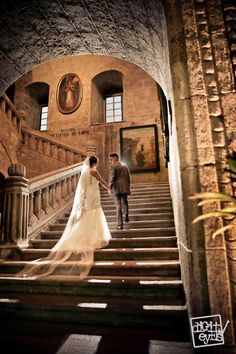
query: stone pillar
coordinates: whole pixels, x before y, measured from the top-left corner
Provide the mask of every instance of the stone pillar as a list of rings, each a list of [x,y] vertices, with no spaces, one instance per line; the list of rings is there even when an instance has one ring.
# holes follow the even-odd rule
[[[28,180],[25,178],[26,172],[25,166],[17,163],[9,166],[8,171],[9,177],[6,178],[5,183],[3,205],[3,209],[2,226],[0,242],[0,257],[4,259],[20,259],[20,249],[18,245],[19,242],[27,240],[28,217],[29,211],[29,191]]]

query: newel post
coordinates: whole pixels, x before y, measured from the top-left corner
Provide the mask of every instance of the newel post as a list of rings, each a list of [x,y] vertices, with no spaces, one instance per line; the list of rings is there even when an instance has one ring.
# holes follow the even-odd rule
[[[21,254],[19,243],[22,242],[27,241],[27,234],[29,210],[29,188],[28,179],[25,178],[26,172],[25,166],[21,164],[16,163],[9,166],[8,171],[9,177],[5,178],[5,183],[3,203],[3,207],[2,224],[0,242],[0,258],[7,259],[19,259]]]

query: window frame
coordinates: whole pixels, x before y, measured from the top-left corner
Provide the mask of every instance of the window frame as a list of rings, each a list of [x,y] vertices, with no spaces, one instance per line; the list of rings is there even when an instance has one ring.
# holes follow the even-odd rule
[[[41,105],[40,108],[40,118],[39,131],[42,131],[43,132],[48,130],[48,104],[43,104],[45,105]],[[45,114],[45,112],[43,112],[43,108],[44,108],[47,107],[47,117],[45,118],[42,117],[43,114]],[[42,120],[46,120],[46,124],[42,124]],[[42,129],[42,126],[46,126],[46,129]]]
[[[104,122],[107,124],[120,123],[124,121],[123,116],[123,93],[118,93],[114,94],[110,94],[105,96],[104,99]],[[115,111],[114,104],[114,97],[118,97],[117,96],[121,97],[121,108],[120,106],[121,112],[121,120],[117,121],[116,122],[115,117],[114,113]],[[112,98],[113,100],[112,105],[113,103],[113,107],[112,111],[113,113],[112,118],[113,120],[109,122],[108,120],[107,122],[107,98]]]

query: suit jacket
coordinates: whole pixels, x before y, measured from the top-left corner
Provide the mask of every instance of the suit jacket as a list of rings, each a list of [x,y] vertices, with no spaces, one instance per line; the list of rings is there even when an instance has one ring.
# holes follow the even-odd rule
[[[127,167],[119,162],[115,163],[117,164],[111,166],[109,180],[109,184],[111,189],[114,194],[130,194],[130,173],[128,167]]]

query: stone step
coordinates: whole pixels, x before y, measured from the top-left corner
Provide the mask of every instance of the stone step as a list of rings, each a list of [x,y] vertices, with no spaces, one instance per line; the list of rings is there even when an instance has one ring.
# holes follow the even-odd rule
[[[161,206],[163,207],[154,208],[148,207],[150,208],[141,208],[129,207],[129,214],[130,216],[139,214],[141,218],[146,216],[144,215],[146,214],[150,214],[148,215],[155,214],[159,214],[164,213],[173,215],[172,206],[167,206],[165,207]],[[115,204],[114,207],[110,208],[103,208],[103,210],[106,216],[113,215],[117,214],[116,213]],[[70,212],[66,212],[64,215],[64,217],[68,218],[70,216]]]
[[[18,294],[1,300],[1,313],[2,319],[12,320],[43,321],[53,322],[67,324],[106,326],[117,327],[117,326],[148,329],[152,328],[157,329],[157,328],[168,331],[177,329],[181,322],[182,331],[188,333],[188,319],[186,306],[182,305],[159,305],[151,302],[151,304],[132,299],[94,298],[89,299],[83,297],[56,295],[38,295],[30,294],[26,295]]]
[[[162,222],[149,222],[151,223],[145,222],[135,222],[124,225],[127,229],[128,230],[122,230],[118,231],[114,229],[116,225],[110,225],[113,226],[113,230],[111,230],[112,237],[115,237],[125,232],[127,237],[132,237],[134,234],[137,235],[141,233],[147,233],[142,230],[148,229],[146,230],[150,232],[151,232],[152,235],[174,235],[175,233],[175,227],[173,226],[173,222],[167,221],[165,224],[162,220]],[[65,228],[66,224],[64,223],[55,223],[51,225],[50,224],[49,229],[51,231],[63,231]],[[133,227],[133,229],[130,228]]]
[[[31,248],[22,250],[22,261],[9,261],[0,263],[0,312],[3,320],[49,321],[53,322],[72,323],[80,325],[115,326],[163,330],[171,333],[180,327],[187,338],[189,334],[187,310],[185,304],[185,297],[181,275],[179,257],[173,217],[171,196],[168,183],[138,183],[131,186],[131,194],[129,198],[129,209],[130,223],[124,223],[125,230],[114,230],[116,223],[116,209],[113,199],[101,188],[101,196],[102,206],[110,228],[112,237],[107,247],[95,251],[94,262],[88,277],[82,280],[76,275],[76,262],[67,262],[59,265],[54,274],[42,279],[16,278],[15,274],[21,270],[29,261],[45,257],[60,238],[64,230],[69,216],[69,211],[48,227],[48,230],[42,231],[39,238],[31,240]],[[73,265],[73,273],[70,273]]]
[[[173,213],[164,213],[138,214],[134,214],[130,213],[129,216],[130,221],[136,221],[155,220],[172,220],[173,218]],[[106,217],[107,221],[116,221],[115,210],[114,211],[113,215],[107,215]],[[68,220],[68,216],[65,216],[58,219],[57,218],[57,223],[66,223]]]
[[[138,214],[142,217],[146,214],[150,214],[149,215],[154,213],[158,214],[163,212],[169,214],[170,212],[173,216],[172,206],[167,206],[165,207],[161,206],[163,207],[151,208],[152,207],[146,208],[140,208],[138,209],[134,207],[129,207],[129,212],[130,216]],[[109,208],[111,209],[106,208],[103,208],[103,210],[106,216],[111,215],[115,215],[116,212],[115,205],[114,208]],[[67,217],[71,214],[69,212],[65,214],[65,217]]]
[[[88,277],[82,280],[78,280],[77,276],[60,276],[53,275],[39,279],[21,278],[21,279],[14,277],[0,277],[0,297],[2,298],[4,294],[15,293],[38,294],[45,294],[83,296],[89,297],[90,296],[102,297],[107,296],[115,298],[120,297],[131,298],[137,298],[145,300],[145,303],[149,298],[158,302],[158,304],[165,304],[167,303],[183,305],[185,304],[185,296],[183,288],[183,284],[181,280],[173,280],[169,278],[166,280],[155,277],[124,277],[113,276],[107,277],[103,276],[99,277]]]
[[[161,199],[171,199],[171,197],[169,193],[153,193],[151,192],[147,194],[138,194],[134,193],[129,195],[128,198],[129,201],[144,199],[152,200]],[[113,201],[113,197],[107,193],[107,195],[101,195],[101,198],[102,202],[112,199]]]
[[[174,226],[169,228],[145,228],[125,230],[111,230],[111,234],[112,238],[110,242],[115,238],[120,238],[120,237],[124,238],[143,237],[147,237],[154,236],[152,237],[167,236],[175,236],[175,230]],[[62,234],[64,229],[62,226],[59,230],[52,230],[54,229],[43,231],[42,230],[41,235],[46,235],[49,231],[53,236],[53,233],[59,235],[59,238]],[[63,224],[58,224],[61,225]]]
[[[161,213],[139,214],[135,214],[129,213],[129,218],[130,222],[137,221],[149,221],[153,220],[157,221],[168,220],[173,220],[173,213]],[[114,210],[114,215],[106,215],[106,218],[108,222],[114,222],[116,221],[116,217],[115,212]]]
[[[148,189],[142,188],[144,189],[132,189],[131,188],[129,197],[134,196],[139,196],[139,197],[155,195],[156,196],[171,196],[170,189]],[[101,191],[100,189],[100,194],[102,198],[107,198],[112,196],[108,194],[107,190],[102,189]]]
[[[175,236],[165,236],[151,237],[148,236],[144,237],[122,238],[120,237],[111,239],[108,247],[114,248],[118,247],[119,248],[147,248],[154,247],[152,248],[163,247],[176,247],[177,245],[177,237]]]
[[[147,228],[166,228],[173,227],[174,229],[174,220],[170,220],[155,220],[137,221],[131,221],[127,223],[124,223],[123,228],[128,231],[128,230],[132,229]],[[108,221],[108,225],[111,230],[116,228],[116,222],[114,222]]]
[[[178,248],[140,248],[136,249],[130,248],[126,249],[114,248],[116,249],[108,248],[106,249],[96,250],[94,255],[95,261],[101,261],[106,260],[104,261],[125,260],[161,260],[165,259],[166,260],[170,259],[171,260],[178,260]],[[22,251],[22,256],[21,260],[26,261],[30,261],[47,256],[49,253],[49,249],[26,249]]]
[[[129,229],[148,228],[163,227],[161,228],[168,227],[174,227],[174,220],[172,219],[168,219],[166,220],[162,219],[158,220],[154,219],[152,220],[147,220],[142,221],[136,220],[133,221],[131,219],[130,222],[124,224],[124,229],[129,230]],[[53,226],[53,229],[57,228],[61,229],[61,225],[64,225],[64,229],[66,225],[66,223],[68,219],[66,218],[61,218],[54,224],[49,227]],[[108,225],[110,229],[115,229],[116,225],[116,218],[108,219],[107,218]]]
[[[164,211],[169,210],[167,211],[172,211],[172,202],[170,201],[158,201],[154,202],[145,203],[141,202],[137,203],[132,202],[131,204],[129,201],[129,208],[130,212],[146,213],[147,211],[148,213],[151,211],[155,212]],[[115,208],[115,204],[112,200],[108,203],[104,203],[106,204],[101,203],[104,213],[113,211],[113,213],[116,209]],[[70,209],[66,214],[67,216],[70,212]]]
[[[156,182],[148,182],[132,183],[131,181],[130,188],[170,188],[170,184],[168,182],[164,183]]]
[[[128,203],[132,205],[136,205],[134,204],[137,203],[154,204],[158,203],[160,204],[171,203],[171,199],[172,198],[163,196],[157,197],[153,196],[147,197],[136,197],[138,198],[133,197],[129,196],[131,197],[128,197]],[[110,205],[115,205],[114,199],[110,197],[106,199],[101,199],[101,203],[103,206]]]
[[[130,189],[131,191],[136,190],[138,191],[143,190],[151,190],[155,191],[156,190],[160,191],[165,190],[170,190],[170,185],[168,184],[152,183],[148,183],[132,184],[131,182]],[[101,188],[101,192],[106,193],[106,192],[102,186]]]
[[[105,248],[140,248],[161,247],[177,247],[177,236],[165,236],[151,237],[147,236],[145,237],[140,237],[126,238],[120,237],[110,239],[109,245]],[[31,240],[32,246],[37,249],[44,248],[49,249],[47,248],[52,248],[59,239],[61,235],[60,231],[45,231],[41,233],[41,239]]]
[[[129,202],[129,207],[130,209],[134,208],[138,209],[155,208],[171,207],[172,209],[172,204],[171,200],[169,201],[158,201],[160,200],[153,202],[144,202],[141,200],[139,201],[133,202]],[[104,212],[107,210],[115,210],[115,203],[112,201],[108,202],[106,202],[101,204],[104,211]]]
[[[173,260],[166,260],[154,261],[147,260],[143,261],[104,261],[100,262],[96,261],[93,265],[90,272],[90,276],[101,276],[103,275],[110,276],[114,275],[119,276],[160,276],[168,278],[169,277],[175,277],[175,279],[179,279],[180,275],[180,265],[179,261]],[[23,261],[8,261],[0,264],[0,274],[15,274],[21,270],[28,263]],[[73,266],[73,273],[72,275],[76,275],[76,267],[75,262],[68,262],[60,264],[56,269],[55,272],[56,275],[71,275],[71,267]]]

